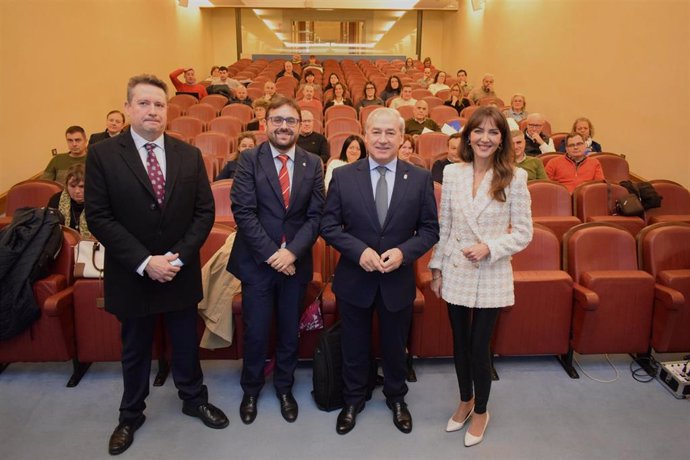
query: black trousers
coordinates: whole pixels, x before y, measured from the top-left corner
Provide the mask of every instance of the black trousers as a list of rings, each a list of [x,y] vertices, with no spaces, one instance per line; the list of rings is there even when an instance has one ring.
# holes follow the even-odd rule
[[[146,317],[132,318],[121,318],[122,356],[122,365],[124,389],[120,407],[120,422],[131,420],[142,414],[146,406],[145,400],[149,393],[149,388],[154,330],[158,315],[151,315]],[[203,382],[203,376],[198,357],[198,339],[196,329],[198,310],[194,307],[178,311],[164,313],[163,318],[172,346],[171,364],[173,379],[179,395],[186,405],[194,406],[207,401],[207,390]]]
[[[474,411],[479,414],[486,412],[491,386],[491,364],[490,345],[496,321],[500,312],[500,308],[470,308],[463,306],[448,304],[448,311],[453,334],[454,363],[462,401],[467,402],[475,396],[475,406]]]

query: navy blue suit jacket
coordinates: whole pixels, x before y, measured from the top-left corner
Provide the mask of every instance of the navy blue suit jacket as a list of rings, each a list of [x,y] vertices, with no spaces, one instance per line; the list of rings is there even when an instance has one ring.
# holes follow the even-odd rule
[[[296,278],[304,284],[312,279],[312,266],[311,249],[318,235],[319,225],[324,202],[324,185],[322,163],[319,157],[296,146],[289,206],[285,208],[275,164],[268,140],[254,149],[242,152],[238,159],[238,163],[231,192],[231,207],[237,227],[237,234],[228,264],[228,270],[243,282],[252,283],[278,273],[264,262],[279,249],[283,235],[286,239],[286,248],[296,256]]]
[[[333,283],[333,292],[339,297],[355,305],[366,308],[372,305],[379,287],[387,310],[398,311],[411,305],[415,297],[414,261],[424,254],[439,240],[439,224],[432,180],[429,172],[403,161],[398,160],[393,191],[389,208],[383,228],[379,223],[375,206],[368,159],[364,158],[355,163],[334,169],[321,226],[321,233],[327,242],[341,253]],[[403,254],[403,264],[391,273],[367,272],[359,265],[360,256],[368,246],[380,254],[392,248],[399,248]]]

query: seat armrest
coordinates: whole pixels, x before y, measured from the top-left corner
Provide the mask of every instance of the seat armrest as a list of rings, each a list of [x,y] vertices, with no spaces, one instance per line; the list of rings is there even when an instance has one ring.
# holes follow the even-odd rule
[[[597,293],[577,283],[573,283],[573,295],[575,306],[584,310],[593,311],[597,309],[599,305],[599,297]]]
[[[72,308],[73,302],[73,294],[74,288],[71,286],[54,294],[47,298],[44,304],[44,313],[49,316],[61,316],[66,308]]]
[[[685,303],[685,297],[681,292],[663,285],[657,283],[655,286],[655,308],[661,307],[670,310],[676,311],[681,309]]]

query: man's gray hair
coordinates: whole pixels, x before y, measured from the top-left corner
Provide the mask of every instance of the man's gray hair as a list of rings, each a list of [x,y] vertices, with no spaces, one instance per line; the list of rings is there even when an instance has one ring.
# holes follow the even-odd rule
[[[394,109],[390,108],[381,107],[371,112],[366,121],[365,126],[365,131],[368,131],[374,123],[380,119],[385,118],[394,119],[398,122],[401,134],[405,132],[405,121],[398,111]]]

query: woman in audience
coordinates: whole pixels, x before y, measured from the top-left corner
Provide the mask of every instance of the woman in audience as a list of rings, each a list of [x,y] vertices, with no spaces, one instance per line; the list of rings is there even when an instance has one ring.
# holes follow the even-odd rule
[[[353,163],[361,159],[365,158],[367,154],[365,145],[363,139],[357,135],[351,135],[344,141],[339,158],[333,158],[328,162],[325,175],[325,188],[327,191],[333,174],[333,170],[344,165]]]
[[[586,154],[592,152],[602,152],[602,148],[600,144],[592,139],[594,132],[594,128],[590,120],[585,117],[580,117],[575,120],[572,127],[571,132],[579,134],[582,138],[586,145]],[[559,147],[558,151],[566,153],[565,142]]]
[[[89,139],[89,145],[91,145],[119,134],[123,131],[125,124],[125,116],[120,110],[112,110],[107,114],[106,123],[106,129],[104,132],[92,134]]]
[[[396,76],[391,76],[384,90],[381,94],[381,98],[385,103],[389,100],[396,97],[400,97],[401,87],[402,87],[400,79]]]
[[[253,149],[256,145],[256,139],[253,133],[249,132],[243,132],[239,134],[237,142],[238,142],[237,150],[229,155],[229,160],[220,172],[215,179],[216,181],[224,179],[233,179],[237,166],[237,159],[240,153],[246,150]]]
[[[359,101],[356,107],[358,114],[362,107],[373,105],[384,106],[384,101],[376,95],[376,86],[370,81],[366,81],[364,88],[364,98]]]
[[[466,70],[460,68],[456,75],[458,84],[459,84],[462,90],[464,98],[468,95],[473,88],[473,86],[467,82],[468,76]]]
[[[450,321],[453,333],[454,362],[460,390],[461,402],[447,424],[446,431],[458,431],[470,420],[464,441],[465,447],[473,446],[482,441],[489,421],[487,406],[491,384],[491,362],[490,345],[495,323],[502,308],[514,304],[513,278],[511,255],[524,249],[532,239],[532,225],[530,203],[525,171],[514,166],[513,149],[508,123],[499,110],[488,105],[477,109],[470,118],[462,133],[460,145],[461,162],[446,166],[443,180],[440,219],[440,238],[429,265],[432,273],[431,290],[447,302]]]
[[[503,113],[506,118],[513,118],[518,124],[527,117],[528,113],[525,109],[526,109],[526,100],[524,95],[517,93],[511,97],[510,108],[506,109]]]
[[[434,70],[434,66],[432,64],[431,58],[429,57],[427,57],[423,60],[422,67],[421,71],[422,70],[425,68],[429,68],[433,70]]]
[[[334,86],[334,97],[325,104],[324,108],[324,112],[329,108],[336,105],[344,105],[353,106],[351,100],[345,97],[346,88],[343,84],[338,82]]]
[[[410,156],[415,153],[416,144],[414,139],[410,134],[405,134],[403,142],[400,147],[398,153],[398,159],[405,161],[409,161]]]
[[[324,87],[324,92],[328,91],[330,89],[334,89],[335,84],[339,83],[340,82],[339,77],[336,73],[331,73],[329,76],[329,80],[328,84]]]
[[[429,85],[428,89],[434,96],[441,90],[449,89],[449,86],[445,83],[447,75],[445,71],[440,71],[435,75],[433,83]]]
[[[450,94],[448,99],[443,104],[455,108],[459,116],[463,109],[471,105],[470,100],[464,96],[460,85],[456,83],[450,87]]]
[[[58,209],[65,219],[64,225],[73,229],[79,232],[82,239],[90,239],[92,236],[88,228],[84,211],[84,182],[85,172],[84,165],[80,164],[76,164],[69,168],[66,177],[64,190],[52,196],[48,203],[48,207]]]
[[[266,111],[270,103],[263,99],[256,99],[252,104],[254,112],[255,118],[247,124],[247,131],[259,131],[263,132],[266,131]]]
[[[411,71],[413,72],[417,70],[417,69],[414,65],[414,60],[410,57],[408,57],[405,62],[404,66],[402,67],[401,71],[406,73]]]

